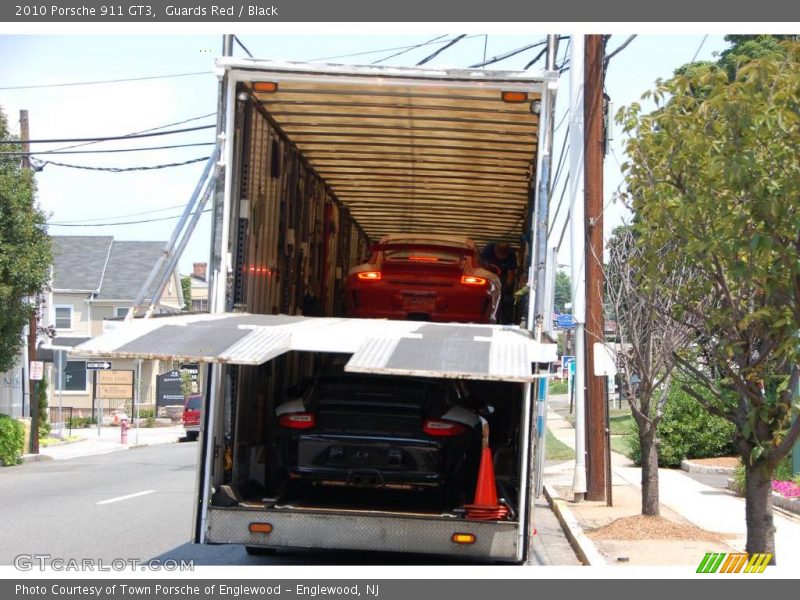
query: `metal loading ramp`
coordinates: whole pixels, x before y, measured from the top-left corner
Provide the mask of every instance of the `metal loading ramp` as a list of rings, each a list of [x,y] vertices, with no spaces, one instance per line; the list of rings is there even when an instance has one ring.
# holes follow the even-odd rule
[[[93,339],[75,348],[76,352],[110,358],[137,358],[248,365],[259,365],[290,351],[353,353],[344,370],[351,372],[524,382],[535,380],[532,363],[556,361],[556,345],[536,343],[528,331],[515,326],[428,323],[424,322],[305,317],[228,313],[217,315],[187,315],[136,320],[119,329]]]
[[[484,70],[455,70],[323,65],[299,64],[236,58],[217,61],[239,85],[239,90],[247,90],[308,161],[373,241],[388,233],[461,233],[481,243],[501,239],[517,243],[528,212],[531,182],[535,172],[539,117],[532,111],[532,104],[540,99],[543,82],[527,73]]]

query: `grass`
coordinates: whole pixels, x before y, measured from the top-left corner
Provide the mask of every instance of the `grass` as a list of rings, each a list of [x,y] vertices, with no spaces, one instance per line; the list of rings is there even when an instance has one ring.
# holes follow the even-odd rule
[[[551,380],[548,389],[548,394],[566,394],[568,391],[568,381],[557,381]]]
[[[72,435],[68,436],[63,439],[55,437],[51,437],[41,438],[39,441],[39,445],[45,447],[56,445],[65,442],[73,442],[82,439],[81,436]]]
[[[617,436],[612,436],[610,440],[611,450],[620,454],[622,454],[629,458],[630,458],[631,450],[627,441],[628,437],[624,435]]]
[[[574,449],[565,444],[556,438],[548,428],[547,428],[545,446],[545,456],[546,460],[557,461],[571,460],[575,458]]]

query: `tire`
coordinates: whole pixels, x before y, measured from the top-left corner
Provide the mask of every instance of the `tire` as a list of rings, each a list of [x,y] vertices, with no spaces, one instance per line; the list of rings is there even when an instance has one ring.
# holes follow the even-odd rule
[[[278,551],[274,548],[270,548],[255,546],[245,546],[245,549],[248,555],[253,556],[260,556],[273,555]]]
[[[188,431],[185,433],[187,441],[195,441],[197,440],[199,436],[199,432],[195,431]]]

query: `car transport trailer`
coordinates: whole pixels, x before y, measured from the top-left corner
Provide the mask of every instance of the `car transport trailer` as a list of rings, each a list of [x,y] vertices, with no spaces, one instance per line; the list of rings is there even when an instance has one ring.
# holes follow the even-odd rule
[[[221,81],[219,162],[214,165],[214,226],[210,289],[210,313],[134,320],[79,347],[84,354],[198,362],[205,388],[194,534],[196,543],[243,543],[250,551],[290,548],[344,549],[407,552],[514,562],[530,561],[534,498],[540,491],[548,365],[557,359],[555,345],[538,341],[524,326],[343,319],[342,287],[349,269],[363,260],[371,243],[390,233],[464,234],[478,242],[509,241],[531,273],[534,206],[541,160],[540,122],[549,119],[550,102],[541,102],[543,91],[555,93],[555,73],[533,78],[528,72],[345,66],[224,58],[217,61]],[[380,489],[380,480],[346,489],[293,490],[292,480],[275,468],[275,446],[269,435],[286,390],[311,377],[334,358],[350,373],[463,380],[476,404],[492,404],[486,427],[490,474],[478,477],[478,490],[460,490],[444,502],[425,492]],[[495,485],[501,512],[470,512],[466,505]]]

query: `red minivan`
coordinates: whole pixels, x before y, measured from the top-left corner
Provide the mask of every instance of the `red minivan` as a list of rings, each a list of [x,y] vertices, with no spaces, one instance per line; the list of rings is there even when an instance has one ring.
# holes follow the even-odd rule
[[[182,420],[187,440],[197,440],[200,430],[200,419],[202,400],[201,394],[190,394],[187,398],[185,402]]]

